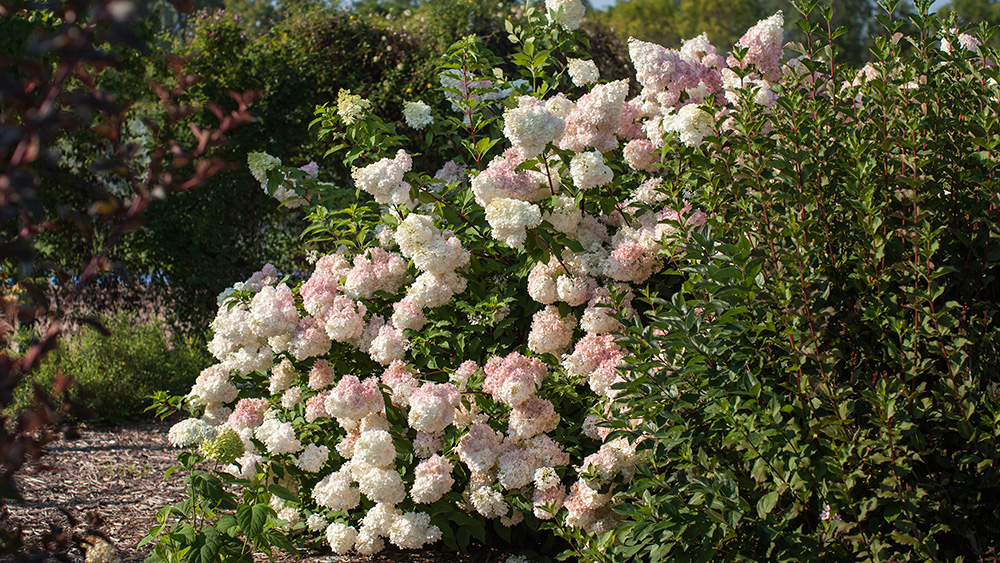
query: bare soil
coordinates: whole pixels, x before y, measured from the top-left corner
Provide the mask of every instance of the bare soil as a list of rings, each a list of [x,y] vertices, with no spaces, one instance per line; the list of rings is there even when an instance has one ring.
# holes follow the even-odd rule
[[[177,465],[177,449],[169,445],[167,437],[171,422],[141,421],[122,427],[81,427],[81,439],[51,443],[47,448],[47,454],[25,466],[15,477],[25,502],[9,502],[10,524],[21,526],[28,537],[36,537],[50,530],[50,525],[67,526],[64,510],[83,522],[89,512],[100,517],[103,523],[101,530],[115,546],[123,563],[141,562],[149,553],[148,546],[136,547],[155,522],[155,513],[164,506],[178,502],[184,496],[183,480],[179,473],[164,481],[166,469]],[[462,554],[440,550],[401,551],[390,548],[374,557],[355,556],[339,557],[327,552],[303,552],[297,557],[290,554],[275,553],[278,562],[300,561],[304,563],[334,562],[341,563],[379,562],[452,563],[502,563],[510,554],[477,546]]]

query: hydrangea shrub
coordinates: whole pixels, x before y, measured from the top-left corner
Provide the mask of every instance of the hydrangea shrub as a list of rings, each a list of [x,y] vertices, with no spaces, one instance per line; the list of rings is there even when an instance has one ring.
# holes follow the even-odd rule
[[[780,560],[837,556],[889,561],[908,547],[919,558],[937,558],[942,526],[921,530],[913,512],[926,492],[910,494],[900,479],[930,452],[879,449],[878,432],[912,444],[914,410],[901,422],[887,392],[911,398],[937,368],[956,380],[973,367],[954,356],[992,321],[959,330],[934,282],[959,270],[943,262],[934,243],[944,229],[918,235],[923,206],[953,193],[911,196],[931,158],[899,132],[921,130],[898,102],[934,103],[920,90],[974,83],[992,93],[993,64],[979,45],[945,28],[934,30],[922,5],[919,66],[904,60],[898,35],[879,43],[881,63],[850,74],[812,39],[794,59],[785,50],[780,12],[749,29],[730,56],[723,56],[701,35],[674,50],[635,40],[628,45],[640,90],[623,81],[603,83],[573,44],[579,3],[560,0],[506,30],[521,50],[508,64],[495,61],[472,37],[455,44],[441,67],[440,84],[453,112],[439,115],[417,100],[402,100],[405,124],[382,123],[361,97],[343,91],[336,106],[318,108],[316,126],[352,168],[357,203],[341,210],[324,207],[343,188],[315,181],[315,164],[295,169],[261,152],[247,159],[255,178],[282,203],[311,209],[305,234],[319,249],[312,272],[299,282],[269,266],[220,295],[210,349],[220,363],[203,371],[186,400],[197,416],[174,427],[170,440],[218,461],[219,476],[252,486],[271,526],[295,537],[323,542],[336,553],[375,554],[390,544],[408,550],[439,542],[459,549],[490,531],[551,529],[587,560],[750,558]],[[843,309],[843,315],[931,310],[884,326],[900,337],[871,387],[851,379],[871,366],[828,341],[860,343],[880,331],[844,336],[856,321],[838,318],[834,304],[860,300],[866,284],[886,280],[884,309]],[[406,150],[411,135],[421,143],[455,147],[455,160],[437,171],[422,169],[420,154]],[[985,188],[964,200],[980,218],[996,212],[995,190]],[[972,237],[992,241],[996,226],[970,218]],[[886,464],[878,482],[856,485],[872,463]],[[874,268],[880,277],[858,277],[855,262]],[[991,158],[983,132],[978,159]],[[985,273],[994,264],[962,258]],[[865,520],[877,513],[896,530]],[[869,255],[856,256],[869,240],[877,242]],[[929,68],[948,78],[928,84]],[[820,431],[837,444],[817,446]]]

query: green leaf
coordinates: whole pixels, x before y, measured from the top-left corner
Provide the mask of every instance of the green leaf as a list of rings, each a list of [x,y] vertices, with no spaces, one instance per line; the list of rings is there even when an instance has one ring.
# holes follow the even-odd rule
[[[236,509],[236,519],[241,529],[248,538],[255,538],[260,536],[266,524],[271,509],[265,504],[255,504],[253,505],[242,505]]]
[[[771,491],[759,499],[757,503],[757,510],[758,514],[761,518],[765,518],[773,509],[778,501],[779,495],[778,491]]]

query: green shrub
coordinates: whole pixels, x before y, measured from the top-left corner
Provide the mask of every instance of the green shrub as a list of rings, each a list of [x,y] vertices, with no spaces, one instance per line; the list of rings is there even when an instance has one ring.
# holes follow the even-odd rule
[[[616,498],[625,523],[588,543],[588,558],[603,561],[915,561],[991,560],[1000,539],[1000,479],[997,440],[1000,435],[1000,328],[997,318],[1000,225],[997,214],[998,73],[993,49],[960,47],[954,24],[927,14],[929,2],[918,2],[914,36],[892,37],[901,23],[882,18],[889,33],[875,41],[876,63],[865,80],[852,69],[829,63],[826,26],[819,36],[807,23],[803,63],[818,78],[787,81],[772,111],[735,113],[730,132],[706,146],[668,156],[666,186],[711,213],[708,224],[673,255],[680,290],[647,295],[648,314],[634,322],[623,342],[633,355],[615,426],[638,439],[649,462]],[[949,53],[941,48],[943,39],[956,46]],[[989,30],[974,33],[985,42]]]
[[[119,422],[131,417],[141,415],[150,402],[146,397],[159,390],[181,395],[188,391],[200,371],[210,363],[211,358],[201,342],[191,337],[176,336],[170,339],[163,324],[155,320],[143,323],[128,314],[121,314],[103,320],[110,334],[105,336],[91,327],[83,326],[60,342],[60,347],[45,359],[38,370],[31,373],[16,391],[12,410],[17,413],[31,406],[33,385],[38,384],[49,391],[60,370],[76,381],[68,393],[93,411],[95,419],[106,422]]]

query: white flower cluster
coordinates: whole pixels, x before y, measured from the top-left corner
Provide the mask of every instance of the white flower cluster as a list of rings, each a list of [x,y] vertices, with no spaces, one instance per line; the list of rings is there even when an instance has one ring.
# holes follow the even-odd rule
[[[548,143],[557,141],[565,129],[565,121],[548,110],[542,102],[532,96],[523,96],[518,98],[518,107],[507,109],[504,114],[504,125],[503,132],[524,159],[534,158],[543,152]]]
[[[376,202],[382,204],[393,204],[412,208],[415,204],[410,198],[409,193],[411,187],[409,183],[403,181],[403,175],[411,169],[413,159],[401,148],[393,159],[384,158],[373,164],[352,171],[352,176],[358,188],[373,196]]]
[[[274,455],[290,453],[296,453],[302,449],[301,443],[296,437],[294,428],[291,422],[282,422],[275,418],[267,418],[254,432],[254,436],[259,440],[264,443],[268,453]]]
[[[585,14],[585,8],[580,0],[546,0],[545,4],[550,22],[558,24],[568,31],[572,31],[579,28]]]
[[[203,441],[214,439],[217,434],[216,429],[199,418],[188,418],[172,426],[168,433],[168,441],[173,445],[179,447],[187,447],[201,444]]]
[[[414,129],[421,130],[434,121],[431,111],[431,107],[424,102],[419,100],[414,102],[405,102],[403,108],[402,112],[407,125]]]
[[[358,95],[351,94],[350,90],[342,89],[338,92],[337,109],[338,114],[346,125],[352,125],[362,117],[371,107],[371,102]]]
[[[507,198],[495,198],[486,207],[486,218],[492,230],[492,237],[503,242],[512,248],[522,248],[527,235],[527,230],[538,226],[542,219],[540,210],[537,205],[528,202]]]
[[[568,61],[568,71],[574,86],[582,87],[588,84],[595,83],[599,80],[599,71],[593,60],[585,60],[570,58]]]
[[[668,114],[662,118],[664,131],[677,133],[682,143],[690,147],[695,147],[701,144],[705,137],[715,134],[715,125],[713,117],[698,106],[693,104],[689,104],[680,108],[676,113]]]
[[[395,239],[403,255],[413,260],[415,266],[423,272],[443,273],[456,270],[466,265],[470,257],[469,251],[463,248],[458,238],[450,231],[443,233],[435,226],[432,216],[411,213],[398,226],[395,233]]]
[[[316,473],[320,471],[329,458],[330,452],[327,446],[318,446],[309,443],[296,460],[296,466],[308,473]]]
[[[571,159],[570,168],[570,174],[576,187],[582,190],[587,190],[610,183],[614,179],[613,171],[606,165],[602,154],[596,150],[578,154]]]

